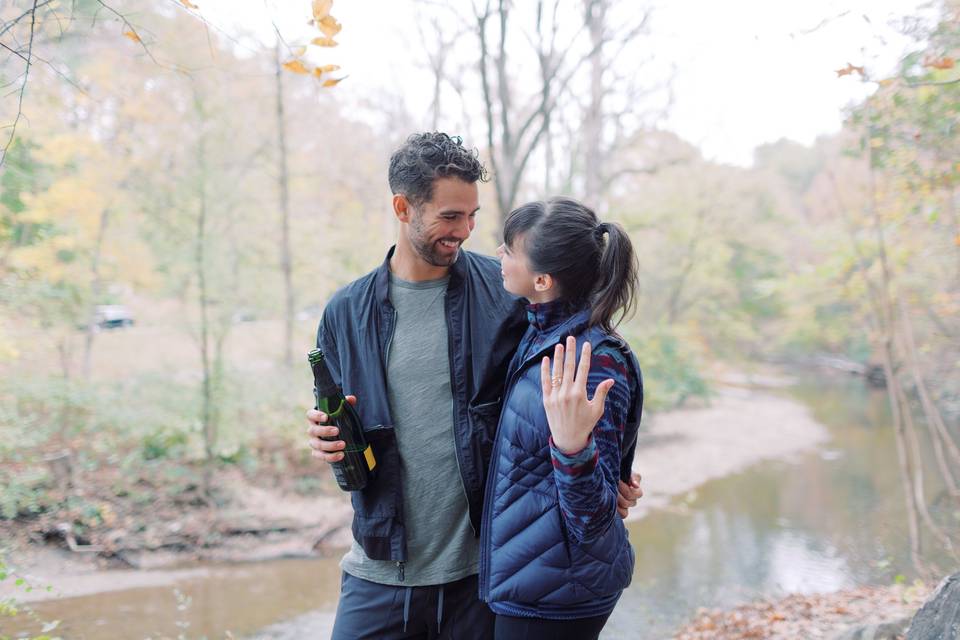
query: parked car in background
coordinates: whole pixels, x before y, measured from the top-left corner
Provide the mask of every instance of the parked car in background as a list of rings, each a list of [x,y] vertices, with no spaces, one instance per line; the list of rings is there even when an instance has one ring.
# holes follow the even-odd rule
[[[118,328],[130,326],[134,325],[134,318],[130,309],[124,305],[97,305],[94,311],[94,323],[96,327],[106,329]]]

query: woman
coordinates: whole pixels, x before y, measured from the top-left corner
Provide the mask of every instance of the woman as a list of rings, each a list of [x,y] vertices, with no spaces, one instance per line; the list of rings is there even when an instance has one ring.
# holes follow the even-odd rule
[[[496,640],[548,638],[552,640],[597,638],[631,576],[635,558],[624,526],[616,511],[618,480],[629,476],[642,402],[641,374],[633,354],[622,338],[614,333],[614,314],[632,309],[636,287],[636,262],[630,239],[620,225],[600,222],[592,211],[576,201],[561,198],[524,205],[511,213],[505,224],[503,245],[499,248],[505,289],[528,300],[529,327],[510,366],[501,418],[487,482],[481,542],[480,592],[496,615]],[[583,346],[577,365],[577,343]]]

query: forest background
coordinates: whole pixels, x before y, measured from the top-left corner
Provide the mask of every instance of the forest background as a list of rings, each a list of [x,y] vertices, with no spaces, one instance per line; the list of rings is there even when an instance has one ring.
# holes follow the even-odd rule
[[[774,365],[789,370],[825,361],[884,379],[896,428],[902,482],[918,569],[924,543],[953,548],[959,526],[929,508],[923,480],[934,475],[953,498],[960,496],[960,217],[957,188],[960,177],[960,5],[951,0],[902,17],[892,26],[910,42],[896,65],[884,69],[845,59],[823,72],[862,86],[866,97],[850,105],[842,129],[806,145],[784,139],[758,147],[748,167],[708,159],[696,146],[661,126],[672,108],[671,75],[647,46],[656,12],[615,0],[447,3],[414,2],[418,28],[402,55],[416,58],[428,112],[413,113],[397,89],[352,93],[350,68],[329,63],[342,27],[328,1],[304,2],[297,29],[276,29],[274,42],[221,27],[189,0],[111,2],[96,0],[17,0],[0,8],[0,149],[0,532],[101,548],[107,554],[151,533],[142,519],[186,506],[215,507],[229,503],[228,485],[238,476],[305,494],[336,491],[328,474],[310,459],[302,436],[311,392],[306,358],[323,305],[334,290],[378,264],[397,233],[385,177],[388,154],[412,131],[435,128],[462,135],[491,168],[493,181],[481,187],[482,210],[468,248],[492,254],[505,213],[526,200],[562,193],[582,199],[629,231],[639,250],[642,288],[639,312],[621,327],[643,364],[652,412],[707,400],[712,372]],[[104,328],[102,305],[125,307],[133,326]],[[922,464],[920,446],[934,450],[936,465]],[[123,524],[127,542],[110,536]]]

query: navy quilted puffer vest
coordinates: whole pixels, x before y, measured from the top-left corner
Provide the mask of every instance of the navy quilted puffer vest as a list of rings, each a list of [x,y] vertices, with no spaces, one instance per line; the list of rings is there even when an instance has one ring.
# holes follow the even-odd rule
[[[626,354],[634,383],[632,411],[623,436],[621,475],[627,478],[632,460],[642,401],[641,375],[635,358],[624,341],[596,327],[586,328],[589,312],[585,310],[571,316],[537,341],[542,347],[525,354],[518,352],[510,366],[507,389],[487,481],[481,537],[480,595],[496,614],[568,620],[610,613],[624,588],[630,583],[635,560],[622,519],[615,515],[610,526],[598,538],[586,544],[578,544],[567,533],[559,503],[548,439],[550,434],[541,398],[540,361],[544,355],[552,355],[553,346],[569,335],[577,337],[578,351],[584,341],[590,341],[595,351],[601,343],[612,344]]]

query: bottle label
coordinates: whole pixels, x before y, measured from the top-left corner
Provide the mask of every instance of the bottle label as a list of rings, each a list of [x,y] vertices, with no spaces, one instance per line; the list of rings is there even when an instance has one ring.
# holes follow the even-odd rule
[[[364,456],[366,460],[368,468],[371,472],[376,466],[376,462],[370,444],[364,450]]]

